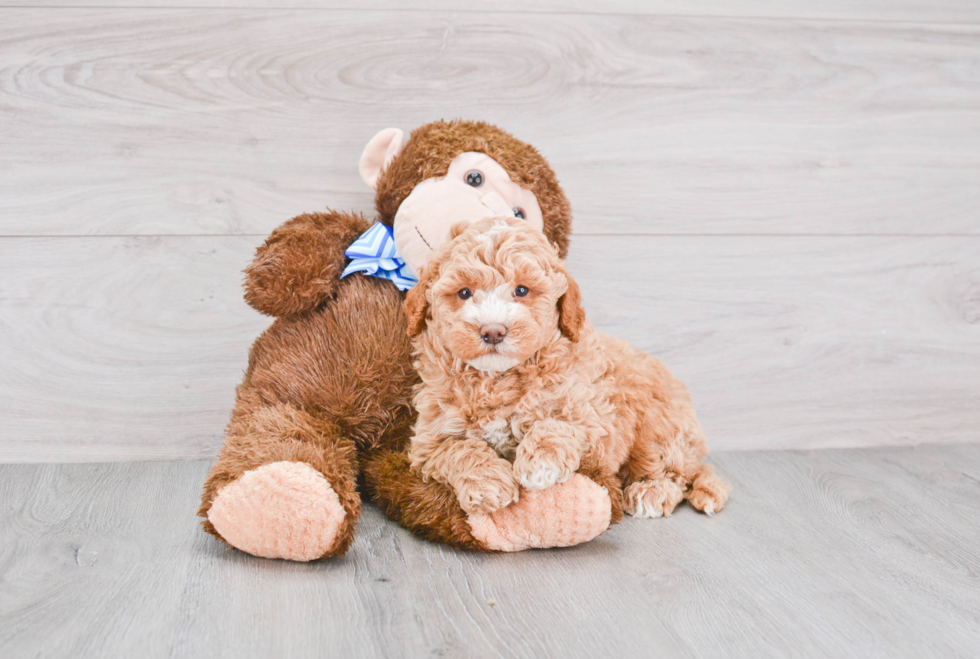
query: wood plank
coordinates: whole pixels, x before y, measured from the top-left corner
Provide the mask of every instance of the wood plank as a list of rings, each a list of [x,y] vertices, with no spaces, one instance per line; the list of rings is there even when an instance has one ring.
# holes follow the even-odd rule
[[[980,244],[976,238],[689,237],[666,238],[580,237],[570,255],[570,268],[579,276],[589,315],[597,327],[661,358],[693,391],[697,410],[712,444],[720,449],[791,448],[904,445],[935,441],[972,442],[980,440]]]
[[[980,238],[641,237],[579,236],[573,242],[569,266],[582,285],[588,315],[598,327],[662,358],[693,390],[696,405],[714,449],[799,448],[978,441],[980,422]],[[93,238],[0,238],[0,361],[5,367],[0,384],[0,461],[180,459],[209,457],[217,451],[251,342],[269,322],[241,302],[240,273],[260,239],[247,237],[105,237]]]
[[[356,161],[367,138],[386,125],[412,127],[443,116],[488,119],[537,145],[551,160],[574,204],[579,234],[980,234],[980,79],[980,26],[655,16],[525,14],[406,12],[0,8],[0,184],[0,235],[266,234],[288,216],[326,206],[370,210],[373,197],[356,175]]]
[[[747,0],[736,4],[715,0],[692,3],[679,0],[605,0],[600,3],[587,0],[539,0],[532,2],[513,0],[500,0],[492,4],[495,13],[577,13],[600,14],[673,15],[723,17],[775,17],[862,20],[937,22],[980,22],[980,7],[969,0],[829,0],[817,3],[800,0]],[[458,0],[428,0],[412,2],[410,9],[400,0],[167,0],[44,0],[44,7],[59,8],[78,7],[159,8],[246,8],[381,11],[442,11],[465,12],[479,11],[482,7]],[[5,0],[4,7],[37,7],[38,3],[27,0]]]
[[[207,463],[0,466],[0,654],[11,657],[146,656],[470,656],[875,657],[972,656],[980,643],[980,527],[975,514],[980,498],[980,445],[806,452],[719,453],[714,460],[735,486],[729,509],[710,519],[684,505],[668,520],[626,520],[590,544],[568,549],[493,556],[459,552],[418,540],[366,505],[358,539],[346,558],[313,565],[259,559],[228,550],[198,529],[192,516]]]
[[[249,308],[242,299],[241,272],[260,240],[252,238],[186,238],[133,237],[122,238],[0,239],[0,361],[5,365],[0,404],[0,459],[48,461],[88,459],[122,460],[208,457],[218,445],[234,399],[234,389],[246,368],[248,345],[271,322]]]
[[[5,522],[0,545],[0,654],[6,657],[94,657],[123,656],[126,648],[141,648],[131,656],[160,656],[160,647],[173,642],[170,617],[193,592],[188,573],[195,563],[195,546],[201,542],[201,531],[194,525],[192,504],[207,466],[200,463],[156,463],[119,465],[47,466],[31,469],[0,467],[0,512]]]

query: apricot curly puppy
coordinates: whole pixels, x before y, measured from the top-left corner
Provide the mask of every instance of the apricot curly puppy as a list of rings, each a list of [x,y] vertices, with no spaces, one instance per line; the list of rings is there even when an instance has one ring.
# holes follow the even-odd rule
[[[601,335],[586,321],[578,287],[543,234],[515,218],[496,218],[453,228],[450,241],[434,254],[405,302],[421,382],[414,401],[419,415],[410,450],[412,465],[425,478],[444,482],[455,489],[461,507],[469,513],[492,512],[518,500],[518,483],[529,489],[543,489],[570,479],[586,456],[623,480],[626,512],[639,517],[668,516],[683,499],[709,515],[724,508],[730,489],[702,460],[708,452],[685,385],[673,377],[661,362],[630,347],[626,342]]]

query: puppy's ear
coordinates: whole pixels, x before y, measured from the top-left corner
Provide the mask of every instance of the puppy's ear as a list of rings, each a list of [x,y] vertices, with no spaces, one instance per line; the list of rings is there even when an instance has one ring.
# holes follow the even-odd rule
[[[454,239],[464,232],[470,225],[470,223],[465,221],[456,222],[450,229],[448,241]]]
[[[408,336],[412,338],[416,337],[425,329],[428,304],[426,295],[432,278],[430,273],[436,269],[433,263],[423,269],[418,282],[407,294],[404,304],[405,311],[408,319]]]
[[[573,342],[578,342],[580,331],[585,320],[585,312],[581,305],[581,295],[579,287],[573,278],[563,270],[568,284],[565,294],[559,299],[557,304],[559,313],[559,327],[562,333]]]

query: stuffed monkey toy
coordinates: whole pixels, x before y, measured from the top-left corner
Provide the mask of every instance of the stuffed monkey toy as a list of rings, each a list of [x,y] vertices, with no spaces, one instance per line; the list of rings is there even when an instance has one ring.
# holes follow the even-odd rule
[[[421,537],[483,552],[575,545],[592,539],[622,517],[618,479],[586,460],[572,479],[544,490],[522,491],[517,502],[493,513],[468,515],[461,509],[451,488],[413,473],[406,454],[416,416],[411,403],[418,377],[413,368],[403,300],[432,252],[445,242],[454,223],[513,213],[539,229],[566,255],[571,221],[570,206],[549,165],[535,149],[494,126],[480,122],[438,121],[419,127],[406,139],[400,129],[383,129],[366,145],[359,167],[363,180],[376,190],[377,222],[373,224],[359,213],[330,212],[301,215],[275,229],[246,270],[245,299],[253,308],[276,319],[253,345],[218,460],[207,477],[199,511],[205,530],[240,550],[257,556],[305,561],[343,555],[353,542],[360,511],[359,481],[387,515]]]

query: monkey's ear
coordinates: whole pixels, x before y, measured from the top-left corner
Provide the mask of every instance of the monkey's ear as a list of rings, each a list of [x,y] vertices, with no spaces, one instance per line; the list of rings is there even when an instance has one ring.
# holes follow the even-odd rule
[[[363,150],[359,163],[359,173],[366,184],[374,190],[377,186],[377,182],[382,172],[403,149],[407,141],[402,130],[395,128],[386,128],[377,133],[368,143]]]
[[[428,309],[428,302],[426,294],[433,277],[433,271],[438,270],[432,263],[423,268],[418,282],[407,294],[404,305],[408,321],[408,337],[413,338],[419,335],[425,328]]]
[[[563,335],[575,343],[579,340],[580,332],[585,320],[585,312],[581,305],[581,295],[579,287],[573,278],[563,270],[568,283],[568,287],[564,295],[559,299],[557,304],[559,313],[559,327]]]

